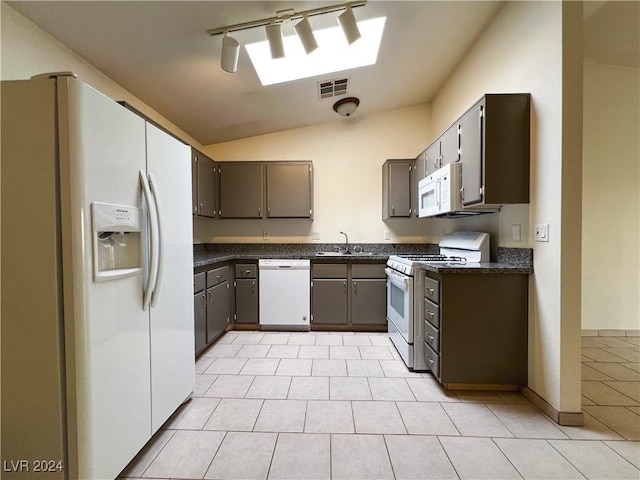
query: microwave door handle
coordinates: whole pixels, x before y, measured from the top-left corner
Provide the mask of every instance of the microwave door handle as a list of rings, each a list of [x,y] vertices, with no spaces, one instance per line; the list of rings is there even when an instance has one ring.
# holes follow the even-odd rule
[[[441,192],[442,188],[441,187],[441,180],[439,177],[436,181],[435,190],[436,203],[438,207],[438,211],[442,205]]]

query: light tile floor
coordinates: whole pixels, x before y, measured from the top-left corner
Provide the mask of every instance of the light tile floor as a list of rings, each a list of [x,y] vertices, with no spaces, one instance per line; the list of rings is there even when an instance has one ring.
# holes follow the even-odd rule
[[[196,388],[192,400],[180,408],[122,474],[122,478],[169,479],[430,479],[483,478],[568,479],[581,478],[640,479],[640,343],[637,337],[583,337],[583,427],[564,427],[553,423],[520,394],[511,392],[447,392],[430,375],[408,372],[384,333],[274,333],[229,331],[197,360]]]

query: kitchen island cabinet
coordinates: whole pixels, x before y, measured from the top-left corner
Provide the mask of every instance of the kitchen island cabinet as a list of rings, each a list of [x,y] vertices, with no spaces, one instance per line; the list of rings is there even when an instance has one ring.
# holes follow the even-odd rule
[[[424,294],[425,360],[433,374],[445,387],[451,389],[482,388],[515,390],[527,382],[528,276],[520,274],[454,273],[435,273],[426,271]]]

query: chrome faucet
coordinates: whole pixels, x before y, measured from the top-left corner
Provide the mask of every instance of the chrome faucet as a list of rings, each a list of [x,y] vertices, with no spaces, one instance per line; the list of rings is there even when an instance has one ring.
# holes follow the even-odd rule
[[[347,254],[351,253],[350,250],[349,245],[349,241],[348,237],[346,233],[342,231],[339,233],[345,236],[345,249],[344,253]]]

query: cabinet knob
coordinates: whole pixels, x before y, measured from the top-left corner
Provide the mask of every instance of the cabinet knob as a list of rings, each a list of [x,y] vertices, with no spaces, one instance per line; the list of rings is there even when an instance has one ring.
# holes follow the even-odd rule
[[[429,311],[428,310],[427,314],[429,317],[429,318],[433,319],[434,317],[434,313]]]
[[[429,294],[433,295],[434,293],[434,289],[432,288],[428,288],[428,290]]]
[[[259,207],[258,210],[258,216],[262,216],[261,211],[261,207]]]
[[[355,281],[353,281],[353,290],[354,294],[357,294],[357,282]]]
[[[347,291],[346,287],[347,289],[346,285],[346,281],[343,281],[343,293],[347,294],[346,293]]]
[[[252,293],[255,293],[256,282],[254,280],[252,283]]]
[[[434,339],[435,338],[431,335],[427,334],[427,338],[429,342],[432,342]]]

